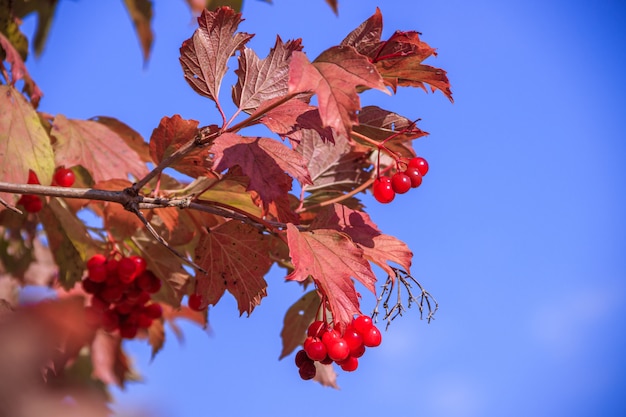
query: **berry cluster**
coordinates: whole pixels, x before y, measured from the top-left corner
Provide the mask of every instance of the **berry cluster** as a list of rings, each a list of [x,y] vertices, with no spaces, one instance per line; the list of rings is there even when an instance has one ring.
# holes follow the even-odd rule
[[[315,361],[325,364],[337,363],[343,371],[351,372],[357,370],[359,359],[364,353],[367,347],[375,347],[381,345],[382,335],[378,328],[374,325],[371,318],[365,315],[359,315],[348,325],[343,335],[323,321],[315,321],[308,327],[307,335],[302,348],[296,355],[295,362],[299,369],[299,373],[302,379],[307,380],[314,378],[316,374]]]
[[[123,257],[120,259],[108,258],[101,254],[96,254],[89,259],[87,263],[88,276],[81,282],[86,293],[92,294],[91,304],[88,308],[95,327],[100,327],[109,332],[119,331],[122,337],[131,339],[135,337],[139,329],[149,327],[154,320],[162,317],[162,309],[160,304],[151,302],[151,295],[159,291],[161,287],[161,281],[150,271],[146,269],[146,261],[140,256]]]
[[[420,186],[422,182],[422,177],[427,173],[429,168],[428,163],[423,157],[414,157],[408,162],[404,171],[397,171],[392,177],[384,176],[380,176],[374,181],[372,191],[375,199],[381,203],[389,203],[394,199],[396,194],[403,194],[407,192],[412,188],[416,188]]]
[[[31,213],[38,213],[43,207],[43,201],[40,196],[31,194],[23,194],[17,202],[18,205],[22,205],[25,211]],[[70,187],[74,184],[75,178],[74,172],[71,169],[60,167],[54,173],[52,185],[55,185],[63,187]],[[27,184],[41,184],[35,172],[30,169]]]

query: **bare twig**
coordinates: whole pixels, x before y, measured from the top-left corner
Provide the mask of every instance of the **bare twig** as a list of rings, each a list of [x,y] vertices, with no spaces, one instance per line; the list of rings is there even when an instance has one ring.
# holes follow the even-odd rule
[[[0,204],[4,206],[8,209],[19,214],[23,214],[21,210],[18,209],[14,206],[10,204],[0,197]]]

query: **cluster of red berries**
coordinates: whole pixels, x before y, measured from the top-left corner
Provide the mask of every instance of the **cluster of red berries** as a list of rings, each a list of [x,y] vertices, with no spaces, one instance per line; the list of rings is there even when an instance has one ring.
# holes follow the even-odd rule
[[[140,256],[123,257],[119,259],[112,257],[108,258],[101,254],[96,254],[87,261],[87,269],[88,275],[82,280],[82,285],[85,292],[93,295],[88,310],[94,327],[100,327],[109,332],[119,331],[122,337],[131,339],[135,337],[140,328],[149,328],[153,321],[162,317],[162,309],[160,304],[151,302],[151,295],[159,291],[161,287],[161,281],[150,271],[146,269],[146,261]]]
[[[325,364],[337,363],[343,371],[351,372],[357,369],[360,357],[364,354],[366,347],[375,347],[381,345],[382,335],[369,316],[359,315],[348,325],[343,335],[323,321],[315,321],[308,327],[307,334],[302,350],[298,351],[295,358],[295,362],[299,369],[299,373],[302,379],[307,380],[314,378],[316,374],[315,361]]]
[[[17,202],[18,205],[22,205],[25,211],[31,213],[38,213],[43,207],[43,201],[40,196],[31,194],[23,194]],[[63,187],[70,187],[74,184],[75,178],[74,172],[71,169],[60,167],[54,173],[52,185],[55,185]],[[35,172],[30,169],[27,184],[41,184]]]
[[[409,160],[404,171],[397,171],[392,177],[384,176],[380,176],[374,181],[372,191],[375,199],[381,203],[389,203],[394,199],[396,194],[403,194],[407,192],[412,188],[416,188],[420,186],[422,182],[422,177],[427,173],[429,168],[428,163],[423,157],[416,157]]]

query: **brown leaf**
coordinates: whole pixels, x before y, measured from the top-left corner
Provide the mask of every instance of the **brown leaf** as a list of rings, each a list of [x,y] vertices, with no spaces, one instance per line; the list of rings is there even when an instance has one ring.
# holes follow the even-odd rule
[[[273,139],[257,137],[245,137],[230,133],[218,136],[210,150],[215,155],[214,159],[215,169],[219,172],[237,165],[241,167],[244,174],[250,178],[249,189],[258,192],[264,203],[276,200],[288,192],[291,188],[291,177],[295,177],[302,185],[311,183],[306,164],[306,160],[299,154],[278,141]]]
[[[144,62],[148,60],[154,36],[151,27],[151,21],[153,16],[152,1],[148,0],[124,0],[128,12],[131,18],[141,45]]]
[[[267,282],[263,279],[274,261],[270,258],[271,244],[271,239],[252,226],[235,220],[231,220],[211,230],[201,238],[196,249],[195,261],[208,273],[196,272],[197,290],[204,298],[207,304],[215,305],[227,289],[236,298],[240,314],[246,313],[250,314],[266,295]]]
[[[194,33],[192,37],[184,41],[180,49],[180,61],[183,68],[185,79],[196,92],[219,103],[219,92],[222,80],[228,68],[227,63],[230,57],[245,45],[253,35],[236,31],[242,19],[240,14],[227,7],[221,7],[213,12],[204,10],[198,19],[199,27]]]
[[[32,0],[28,1],[13,1],[13,10],[16,16],[22,19],[27,15],[33,13],[37,13],[36,24],[36,28],[33,41],[36,56],[40,56],[43,51],[49,32],[55,12],[57,8],[59,0]]]
[[[276,43],[266,58],[260,60],[252,49],[244,48],[238,58],[240,68],[235,71],[238,76],[238,81],[232,92],[234,102],[241,110],[250,113],[269,100],[287,95],[288,89],[289,59],[293,51],[301,51],[302,47],[300,40],[294,40],[283,43],[281,38],[277,35]]]
[[[332,128],[340,135],[348,137],[353,125],[357,124],[357,112],[360,108],[360,101],[357,91],[357,87],[373,88],[388,93],[382,78],[376,69],[365,56],[361,55],[352,46],[337,46],[326,50],[310,64],[305,54],[297,51],[293,52],[290,64],[289,81],[289,93],[295,93],[311,91],[317,94],[319,111],[323,124]]]
[[[363,250],[355,245],[349,236],[336,230],[322,229],[301,232],[293,224],[287,224],[287,236],[292,262],[295,268],[293,272],[287,276],[286,280],[304,281],[311,275],[322,295],[327,297],[335,325],[344,326],[351,322],[355,314],[360,314],[359,302],[358,297],[352,278],[358,280],[369,290],[375,293],[374,285],[376,278],[368,262],[364,257]]]
[[[336,0],[325,0],[326,2],[332,9],[336,16],[337,14],[338,16],[338,1]]]
[[[24,85],[23,90],[27,93],[31,100],[31,103],[34,108],[37,108],[43,93],[32,79],[24,64],[23,58],[20,53],[15,48],[13,44],[0,32],[0,50],[4,50],[4,59],[9,63],[11,74],[10,84],[13,86],[19,81],[23,79],[24,81]],[[22,34],[18,31],[19,35],[23,36]]]
[[[148,329],[148,341],[152,349],[151,354],[151,358],[154,359],[159,351],[163,348],[165,341],[165,334],[163,320],[154,320],[151,325]]]
[[[137,152],[132,149],[116,131],[101,123],[91,120],[67,119],[64,115],[59,115],[54,118],[51,134],[56,140],[54,145],[56,165],[64,165],[68,167],[80,165],[87,169],[96,183],[112,179],[127,179],[128,173],[138,179],[142,177],[148,172],[146,165],[141,160]]]
[[[26,184],[30,170],[34,171],[42,184],[51,184],[55,166],[53,150],[50,144],[50,139],[34,109],[16,89],[10,86],[0,85],[0,162],[0,181]],[[11,195],[6,193],[0,193],[0,197],[9,203],[14,201]],[[4,209],[4,205],[0,205],[0,210]]]
[[[409,273],[413,254],[406,244],[393,236],[382,234],[367,214],[361,211],[351,209],[340,204],[333,204],[322,209],[311,225],[310,229],[334,229],[345,233],[351,237],[358,247],[362,249],[366,258],[379,266],[391,276],[396,276],[388,263],[393,262],[399,265]]]
[[[281,336],[283,347],[280,355],[279,360],[288,355],[299,346],[303,344],[306,337],[306,332],[309,325],[314,321],[321,302],[318,292],[314,290],[306,293],[287,310],[284,319],[283,328],[281,332]]]
[[[336,389],[340,389],[336,382],[337,376],[332,364],[326,365],[320,363],[320,362],[315,361],[316,371],[316,376],[312,379],[318,382],[323,386],[331,387]]]

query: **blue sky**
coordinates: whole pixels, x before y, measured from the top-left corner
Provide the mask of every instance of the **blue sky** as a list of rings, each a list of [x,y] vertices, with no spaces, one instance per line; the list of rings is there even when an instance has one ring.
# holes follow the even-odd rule
[[[239,318],[234,300],[227,296],[210,313],[211,334],[184,322],[185,342],[180,345],[170,332],[166,348],[151,363],[148,346],[139,341],[126,344],[146,382],[115,391],[116,409],[127,416],[142,408],[158,416],[189,417],[208,414],[233,416],[294,414],[303,417],[328,414],[425,416],[434,417],[569,417],[626,415],[626,359],[626,217],[623,118],[626,114],[624,68],[626,60],[626,10],[620,1],[397,1],[343,0],[336,18],[322,0],[302,2],[275,0],[273,5],[247,0],[241,30],[257,34],[249,45],[263,57],[279,33],[284,40],[300,37],[310,58],[333,45],[380,7],[384,18],[384,38],[397,29],[421,31],[422,39],[438,49],[439,56],[428,63],[447,69],[456,102],[452,105],[441,95],[405,88],[392,98],[380,93],[366,94],[362,104],[375,104],[421,120],[419,126],[432,134],[416,143],[416,149],[429,161],[431,169],[420,188],[385,206],[366,196],[367,210],[383,231],[406,241],[415,253],[413,274],[433,293],[441,305],[435,321],[427,325],[414,310],[392,324],[380,347],[368,351],[356,373],[340,373],[338,391],[300,380],[291,357],[277,362],[281,347],[279,335],[285,310],[302,294],[296,285],[283,283],[284,272],[274,269],[268,277],[269,295],[250,317]],[[212,102],[195,94],[184,81],[178,59],[178,47],[195,29],[185,1],[155,1],[155,44],[149,64],[144,69],[138,44],[121,2],[61,2],[43,57],[28,62],[32,75],[45,94],[39,109],[77,119],[105,115],[119,118],[148,138],[162,116],[176,114],[208,124],[218,119]],[[228,101],[230,77],[222,87],[224,102]],[[364,297],[364,311],[373,307],[373,298]]]

